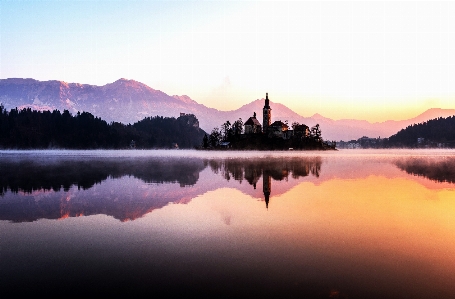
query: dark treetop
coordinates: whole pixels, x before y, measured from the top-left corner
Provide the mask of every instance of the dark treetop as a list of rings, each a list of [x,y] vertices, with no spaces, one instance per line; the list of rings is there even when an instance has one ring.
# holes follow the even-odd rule
[[[177,118],[169,117],[147,117],[136,123],[127,125],[116,122],[109,123],[87,112],[78,113],[72,116],[67,109],[62,114],[59,110],[49,111],[36,111],[29,108],[20,110],[12,109],[9,113],[0,104],[0,148],[38,149],[49,148],[88,149],[158,148],[169,148],[173,147],[190,148],[200,145],[200,141],[205,133],[199,126],[199,122],[194,115],[186,114]]]

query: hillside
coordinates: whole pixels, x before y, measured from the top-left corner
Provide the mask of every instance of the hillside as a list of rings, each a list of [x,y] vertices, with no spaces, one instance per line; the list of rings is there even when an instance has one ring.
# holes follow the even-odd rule
[[[409,126],[390,137],[387,143],[387,147],[409,147],[413,148],[418,147],[455,147],[455,116],[444,118],[441,117]]]
[[[37,111],[27,107],[21,110],[13,109],[8,112],[0,104],[0,148],[13,149],[33,149],[54,148],[77,149],[110,149],[141,148],[141,149],[178,147],[183,148],[192,148],[199,146],[205,133],[199,126],[197,118],[193,115],[182,115],[178,118],[148,117],[131,125],[126,125],[116,122],[109,123],[87,112],[78,113],[73,116],[66,109],[62,114],[59,110],[47,111]]]

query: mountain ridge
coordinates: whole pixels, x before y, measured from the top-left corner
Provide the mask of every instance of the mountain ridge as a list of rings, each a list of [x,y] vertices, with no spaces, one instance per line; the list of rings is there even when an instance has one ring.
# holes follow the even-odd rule
[[[133,123],[149,116],[177,117],[180,113],[193,114],[199,119],[200,127],[207,132],[227,121],[233,122],[241,117],[244,122],[256,112],[260,122],[264,98],[257,99],[234,110],[223,111],[200,104],[186,95],[169,95],[162,91],[154,89],[143,83],[129,79],[121,78],[113,82],[101,86],[77,83],[72,83],[56,80],[41,81],[30,78],[9,78],[0,80],[0,101],[7,110],[16,108],[20,109],[29,107],[38,110],[68,110],[72,113],[86,111],[109,122]],[[278,120],[286,121],[290,124],[297,122],[312,126],[319,124],[322,130],[322,137],[327,140],[348,140],[357,139],[363,136],[374,137],[388,137],[411,124],[423,122],[435,118],[455,115],[455,109],[431,108],[413,118],[405,120],[390,120],[372,123],[366,120],[348,119],[333,120],[317,113],[309,117],[302,116],[281,103],[276,103],[270,100],[272,111],[272,121]]]

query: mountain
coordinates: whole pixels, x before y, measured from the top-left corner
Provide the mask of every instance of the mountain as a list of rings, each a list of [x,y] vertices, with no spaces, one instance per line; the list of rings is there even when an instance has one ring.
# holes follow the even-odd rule
[[[133,123],[147,116],[179,116],[179,111],[183,110],[188,113],[197,112],[207,107],[200,105],[188,98],[182,97],[172,97],[158,90],[153,89],[142,83],[132,80],[120,79],[112,83],[101,86],[73,83],[68,83],[61,81],[40,81],[32,79],[19,79],[15,78],[0,80],[0,100],[6,109],[30,107],[39,110],[57,109],[62,110],[66,109],[73,113],[80,111],[87,111],[107,121],[116,121],[126,123]]]
[[[147,116],[154,116],[177,117],[181,113],[194,114],[198,118],[201,128],[209,133],[214,127],[218,127],[227,120],[232,122],[240,118],[245,121],[256,112],[259,120],[262,122],[263,99],[257,99],[235,110],[229,111],[220,111],[198,103],[185,95],[170,95],[133,80],[120,79],[112,83],[100,86],[59,81],[40,81],[32,79],[11,78],[0,80],[0,101],[8,111],[16,107],[20,109],[27,107],[38,110],[68,110],[73,114],[79,111],[87,111],[109,122],[114,121],[122,122],[126,124],[137,122]],[[290,124],[295,121],[310,126],[320,124],[323,138],[327,140],[347,140],[357,139],[363,136],[374,137],[388,137],[411,124],[418,123],[437,117],[447,117],[455,114],[455,109],[431,109],[414,118],[400,121],[390,121],[371,123],[364,120],[355,120],[349,119],[333,120],[322,116],[318,114],[308,117],[301,116],[284,105],[270,101],[272,112],[272,122],[276,120],[286,121]]]

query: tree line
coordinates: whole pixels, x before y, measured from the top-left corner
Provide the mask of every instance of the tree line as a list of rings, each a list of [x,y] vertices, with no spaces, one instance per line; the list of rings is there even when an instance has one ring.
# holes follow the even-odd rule
[[[384,143],[385,147],[407,147],[411,148],[420,147],[455,147],[455,116],[444,118],[440,117],[435,119],[429,120],[425,122],[411,125],[393,135]]]
[[[88,149],[167,148],[175,147],[184,148],[192,148],[200,145],[200,141],[206,133],[199,126],[199,122],[193,114],[182,115],[178,118],[157,116],[153,117],[147,117],[133,124],[124,124],[117,122],[108,123],[100,118],[94,116],[90,113],[84,112],[73,115],[66,109],[63,113],[58,110],[50,111],[38,111],[26,108],[20,110],[16,108],[8,111],[0,103],[0,148],[9,149],[42,149],[51,148],[74,149]]]
[[[248,150],[286,150],[291,148],[296,149],[334,149],[336,145],[335,141],[330,142],[324,141],[322,137],[322,133],[319,124],[310,128],[297,122],[292,123],[293,135],[285,139],[273,136],[272,131],[263,133],[242,134],[244,124],[241,118],[233,122],[227,121],[218,128],[214,128],[209,135],[205,134],[202,141],[202,148],[207,149],[216,149],[222,147],[223,143],[229,143],[228,147],[233,149]]]
[[[238,136],[243,133],[243,128],[244,124],[241,118],[240,118],[232,123],[228,120],[219,127],[221,128],[214,127],[210,134],[210,135],[205,134],[203,138],[202,147],[205,148],[215,148],[219,147],[222,142],[227,142],[231,140],[233,136]]]

